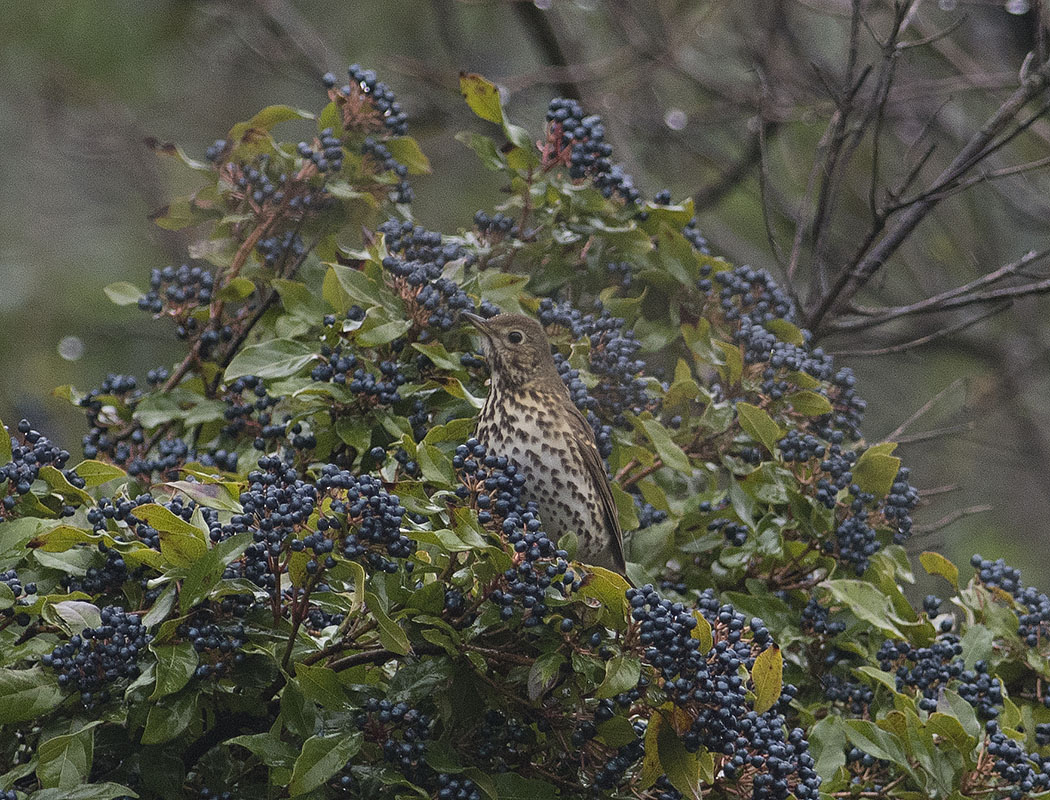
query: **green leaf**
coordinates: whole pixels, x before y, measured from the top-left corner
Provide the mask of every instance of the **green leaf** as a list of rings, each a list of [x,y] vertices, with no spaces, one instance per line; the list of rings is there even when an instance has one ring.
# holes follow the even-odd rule
[[[899,766],[907,765],[907,757],[902,743],[897,736],[880,728],[874,723],[867,720],[855,719],[848,719],[843,721],[847,738],[855,746],[878,759],[887,760]]]
[[[407,655],[411,649],[407,636],[402,628],[387,615],[378,597],[373,592],[365,592],[365,599],[368,610],[373,614],[379,627],[379,636],[384,647],[400,655]]]
[[[0,466],[4,465],[10,462],[12,458],[12,450],[10,433],[4,424],[0,419]]]
[[[289,677],[281,694],[281,716],[287,729],[296,736],[305,739],[313,734],[317,723],[317,710],[314,704],[306,698],[296,679]]]
[[[370,327],[362,327],[356,335],[356,343],[363,347],[377,347],[391,342],[405,334],[412,326],[412,321],[408,319],[397,319]]]
[[[829,715],[815,724],[808,733],[811,753],[815,761],[814,768],[817,772],[826,782],[830,782],[839,768],[845,765],[846,738],[839,717],[835,715]]]
[[[348,297],[352,304],[356,303],[366,308],[379,303],[381,291],[379,286],[365,271],[339,264],[331,264],[325,279],[326,290],[324,299],[339,310],[346,310],[337,305],[333,304],[331,296],[334,292],[334,288],[329,285],[333,278],[336,285]]]
[[[728,385],[733,386],[739,383],[743,369],[743,358],[739,346],[719,340],[715,340],[714,344],[722,354],[725,362],[724,378]]]
[[[636,658],[620,654],[606,662],[606,673],[603,681],[596,691],[594,696],[600,699],[609,698],[630,690],[636,687],[641,673],[641,662]]]
[[[692,629],[691,637],[698,640],[700,653],[708,653],[713,647],[713,633],[711,625],[701,612],[698,610],[693,613],[698,625]]]
[[[759,714],[763,713],[772,707],[780,697],[783,686],[783,659],[779,646],[773,645],[759,654],[756,658],[751,672],[751,676],[756,697],[754,703],[754,711]]]
[[[82,489],[73,486],[62,472],[54,466],[47,465],[40,468],[39,477],[56,493],[62,496],[69,502],[77,500],[84,505],[90,505],[94,503],[94,499]]]
[[[534,702],[538,700],[550,689],[562,666],[567,662],[562,653],[552,652],[541,655],[533,664],[529,671],[527,683],[528,698]]]
[[[88,459],[79,463],[73,470],[78,476],[84,480],[87,488],[96,487],[118,478],[126,477],[126,472],[120,468],[104,462]]]
[[[302,664],[296,664],[295,669],[296,677],[307,699],[312,701],[325,708],[332,710],[343,710],[347,708],[347,699],[337,675],[332,670],[322,666],[313,666]]]
[[[255,283],[249,278],[242,276],[238,276],[229,281],[226,285],[222,287],[216,295],[219,300],[226,302],[238,301],[246,298],[252,294],[256,289]]]
[[[0,670],[0,725],[21,722],[39,717],[58,707],[65,697],[54,674],[46,673],[38,667],[30,670]]]
[[[775,451],[776,443],[782,436],[781,429],[765,410],[747,403],[739,402],[736,407],[741,428],[754,440],[762,444],[772,455]]]
[[[421,149],[417,141],[411,137],[396,137],[386,140],[384,143],[396,161],[406,166],[410,175],[429,174],[432,170],[428,159]]]
[[[178,490],[201,505],[208,508],[240,514],[244,512],[237,499],[223,483],[206,483],[186,481],[172,481],[164,484]]]
[[[959,586],[958,580],[959,576],[959,571],[956,565],[944,556],[938,553],[930,551],[927,551],[920,554],[919,559],[920,563],[929,574],[941,576],[950,583],[954,590],[958,590]]]
[[[257,757],[267,766],[272,766],[292,768],[299,753],[298,749],[280,738],[279,734],[271,732],[251,735],[243,735],[235,737],[226,741],[226,745],[238,745],[247,749]]]
[[[460,73],[460,85],[461,93],[468,105],[475,114],[486,121],[502,125],[504,121],[504,117],[498,87],[480,75],[473,73]]]
[[[674,787],[686,797],[695,800],[701,800],[700,783],[700,768],[697,755],[687,750],[671,725],[663,724],[658,728],[657,745],[660,765]]]
[[[231,129],[227,138],[235,143],[239,143],[243,139],[255,138],[254,134],[258,132],[269,132],[273,127],[282,122],[296,120],[314,119],[312,113],[285,105],[271,105],[259,111],[249,121],[236,123]]]
[[[852,470],[854,481],[865,492],[873,494],[877,497],[884,497],[891,491],[892,485],[900,469],[901,459],[884,453],[873,447],[867,449],[858,459]]]
[[[181,612],[186,613],[195,605],[205,599],[220,582],[226,566],[245,551],[251,543],[251,534],[246,532],[229,538],[209,550],[192,564],[182,584],[179,599]]]
[[[250,375],[265,379],[285,378],[296,374],[317,357],[313,347],[305,343],[292,339],[275,338],[245,347],[238,352],[224,373],[224,380],[228,382]]]
[[[178,737],[190,726],[197,714],[197,695],[190,691],[180,695],[168,696],[158,703],[150,707],[145,727],[140,741],[144,745],[162,744]]]
[[[73,733],[53,737],[40,743],[37,752],[37,761],[36,774],[43,788],[68,789],[79,787],[87,781],[90,775],[93,757],[94,728],[102,724],[102,720],[95,720]]]
[[[313,736],[305,741],[301,754],[296,760],[288,790],[292,797],[303,795],[322,785],[342,768],[360,750],[362,739],[360,731],[351,734],[326,737]]]
[[[892,608],[891,600],[874,585],[865,581],[850,579],[825,581],[822,585],[830,590],[835,600],[845,604],[854,615],[893,637],[900,639],[908,638],[898,626],[904,622],[895,614]]]
[[[67,631],[70,635],[79,634],[86,628],[95,628],[101,625],[101,618],[99,608],[92,603],[78,600],[66,600],[47,605],[45,611],[49,621],[56,622]]]
[[[155,700],[177,692],[185,686],[193,676],[199,662],[198,654],[190,642],[175,644],[149,645],[157,659],[156,670],[156,686],[149,700]]]
[[[674,442],[666,428],[657,420],[648,416],[638,417],[638,423],[652,443],[657,453],[665,465],[682,474],[691,475],[693,470],[688,458],[682,449]]]
[[[608,627],[621,631],[626,627],[629,610],[625,594],[630,587],[625,578],[619,574],[600,567],[588,566],[588,575],[579,592],[581,597],[595,600],[602,608],[601,622]]]
[[[492,171],[502,170],[507,166],[505,158],[501,155],[494,141],[490,138],[474,132],[463,131],[456,134],[455,138],[473,150],[480,160],[483,166]]]
[[[808,416],[820,416],[832,412],[833,408],[827,397],[814,391],[806,390],[801,390],[785,396],[785,400],[790,403],[795,412]]]
[[[145,293],[129,282],[123,281],[119,281],[106,286],[103,290],[107,297],[115,304],[121,306],[133,305],[137,304],[138,300],[143,297]]]
[[[781,341],[796,345],[801,347],[805,345],[805,339],[803,333],[798,327],[784,319],[776,318],[763,323],[763,327],[776,335]]]
[[[136,798],[140,796],[130,789],[122,785],[110,782],[101,782],[82,786],[75,788],[51,788],[34,792],[28,797],[32,800],[111,800],[123,796]]]
[[[145,504],[134,509],[135,516],[146,522],[158,531],[161,552],[171,563],[180,566],[191,566],[208,552],[208,548],[204,534],[201,530],[179,517],[163,506],[156,504]]]

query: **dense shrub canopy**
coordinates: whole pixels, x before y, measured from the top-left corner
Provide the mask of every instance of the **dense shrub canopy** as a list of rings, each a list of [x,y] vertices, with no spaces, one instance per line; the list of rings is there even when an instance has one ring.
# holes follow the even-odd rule
[[[648,200],[614,159],[600,120],[571,100],[554,100],[538,137],[506,120],[496,87],[475,75],[461,79],[466,102],[501,134],[459,137],[508,182],[506,201],[455,236],[428,231],[410,218],[411,176],[429,170],[393,92],[370,71],[351,66],[347,82],[325,75],[328,104],[317,114],[276,105],[237,125],[198,162],[171,144],[158,148],[200,175],[200,189],[160,213],[157,224],[199,232],[185,265],[152,269],[147,290],[122,282],[106,289],[112,300],[154,316],[187,344],[184,361],[137,378],[113,374],[92,391],[59,390],[88,416],[80,464],[25,421],[10,426],[0,445],[0,789],[15,798],[214,797],[660,798],[1029,797],[1050,788],[1050,713],[1044,687],[1050,602],[1005,564],[975,557],[971,577],[934,552],[919,559],[944,590],[914,609],[900,586],[915,582],[904,544],[919,497],[890,442],[865,442],[856,382],[798,328],[790,300],[765,273],[712,256],[689,210],[661,191]],[[513,467],[471,438],[487,375],[461,311],[490,316],[502,310],[536,315],[552,338],[559,370],[606,458],[627,543],[628,578],[574,561],[574,536],[551,542]]]

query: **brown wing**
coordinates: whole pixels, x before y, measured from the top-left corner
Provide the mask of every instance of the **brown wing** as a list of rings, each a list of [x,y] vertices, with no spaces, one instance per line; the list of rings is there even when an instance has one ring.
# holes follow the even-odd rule
[[[592,427],[570,399],[567,404],[571,410],[570,421],[575,440],[581,443],[580,449],[587,473],[598,492],[598,499],[606,528],[610,535],[612,548],[612,560],[621,574],[625,574],[626,567],[623,546],[623,534],[619,523],[617,511],[605,465],[597,446]]]

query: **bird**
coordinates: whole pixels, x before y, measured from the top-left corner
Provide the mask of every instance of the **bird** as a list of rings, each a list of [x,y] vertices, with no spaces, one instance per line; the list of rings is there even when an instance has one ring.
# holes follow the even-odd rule
[[[504,313],[486,319],[471,313],[462,314],[481,333],[481,348],[490,370],[490,390],[479,415],[476,436],[489,451],[505,458],[526,478],[522,490],[523,500],[536,502],[545,532],[555,542],[569,532],[577,535],[577,559],[587,564],[605,568],[626,576],[623,536],[607,472],[591,426],[574,403],[557,369],[545,331],[539,322],[525,315]]]

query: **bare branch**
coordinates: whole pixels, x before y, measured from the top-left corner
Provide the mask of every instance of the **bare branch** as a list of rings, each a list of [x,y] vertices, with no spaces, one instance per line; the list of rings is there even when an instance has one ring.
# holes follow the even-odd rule
[[[940,329],[930,334],[905,342],[881,348],[862,350],[852,350],[828,351],[831,355],[855,357],[869,357],[880,356],[898,353],[917,348],[965,329],[1003,311],[1010,306],[1010,303],[1003,303],[998,306],[967,320],[962,321],[946,328]]]
[[[908,428],[928,412],[946,396],[966,384],[967,378],[959,378],[933,396],[895,429],[882,440],[900,442],[900,438]]]

